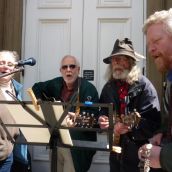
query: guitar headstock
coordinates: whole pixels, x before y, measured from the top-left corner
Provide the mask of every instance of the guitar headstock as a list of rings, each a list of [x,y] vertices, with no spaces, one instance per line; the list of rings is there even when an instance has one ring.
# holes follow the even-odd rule
[[[141,118],[140,114],[136,111],[134,111],[126,115],[121,116],[121,122],[125,124],[126,125],[130,126],[130,128],[132,128],[138,126],[139,123]]]
[[[87,112],[82,112],[81,114],[77,115],[74,122],[74,126],[77,127],[87,128],[91,128],[97,124],[97,119],[96,119],[94,114],[93,113],[91,114]]]

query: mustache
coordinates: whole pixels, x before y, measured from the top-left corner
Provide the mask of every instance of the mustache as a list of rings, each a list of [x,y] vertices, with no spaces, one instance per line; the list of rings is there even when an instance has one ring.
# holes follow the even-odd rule
[[[123,70],[119,72],[120,71],[114,70],[113,71],[112,75],[114,79],[127,79],[127,78],[129,74],[129,70],[125,69],[121,69]]]
[[[114,67],[113,65],[113,71],[118,70],[116,69],[125,70],[123,66],[119,65],[115,65]]]

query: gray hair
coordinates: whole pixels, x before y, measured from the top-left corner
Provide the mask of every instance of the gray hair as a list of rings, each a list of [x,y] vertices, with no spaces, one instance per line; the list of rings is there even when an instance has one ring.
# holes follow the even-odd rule
[[[149,16],[147,20],[145,22],[143,26],[143,31],[145,35],[147,33],[147,29],[150,28],[148,27],[154,24],[163,24],[163,27],[164,31],[167,31],[165,32],[172,36],[172,8],[168,10],[157,11],[153,14]]]
[[[6,56],[10,55],[14,60],[15,61],[19,60],[19,56],[17,52],[15,51],[3,50],[1,51],[0,52],[0,57]]]
[[[130,58],[129,63],[130,61],[131,69],[126,79],[126,82],[130,84],[131,86],[134,82],[138,81],[139,77],[141,73],[140,68],[139,69],[136,65],[136,62]],[[109,64],[106,70],[105,74],[104,78],[105,76],[105,80],[109,80],[108,81],[113,79],[113,75],[112,64]]]
[[[61,66],[63,62],[66,58],[73,58],[77,66],[80,67],[80,64],[76,57],[75,57],[71,55],[65,55],[61,60]]]

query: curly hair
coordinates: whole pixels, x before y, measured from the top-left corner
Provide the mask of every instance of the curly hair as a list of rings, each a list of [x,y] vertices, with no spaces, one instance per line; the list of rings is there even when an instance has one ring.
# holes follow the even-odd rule
[[[167,31],[165,32],[172,36],[172,8],[168,10],[157,11],[153,14],[149,16],[147,20],[145,22],[142,29],[145,35],[147,33],[147,29],[150,28],[148,27],[154,24],[163,24],[163,27],[164,31]]]
[[[0,58],[4,56],[9,56],[13,58],[15,62],[16,61],[19,60],[19,56],[17,52],[15,51],[4,50],[0,51]]]

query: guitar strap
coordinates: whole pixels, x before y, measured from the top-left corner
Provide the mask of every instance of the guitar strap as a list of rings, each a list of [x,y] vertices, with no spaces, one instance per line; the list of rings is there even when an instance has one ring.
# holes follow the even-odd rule
[[[77,117],[80,113],[80,108],[79,103],[80,101],[79,96],[80,92],[81,78],[78,78],[78,84],[77,88],[78,86],[77,91],[78,93],[77,98],[77,102],[75,102],[79,105],[76,105],[75,113]]]

